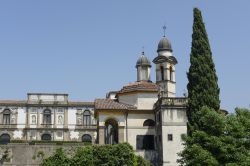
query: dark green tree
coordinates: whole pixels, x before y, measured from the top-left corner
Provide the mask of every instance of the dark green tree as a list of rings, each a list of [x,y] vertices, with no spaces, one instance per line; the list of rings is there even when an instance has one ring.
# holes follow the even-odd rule
[[[219,114],[215,111],[210,110],[206,107],[203,107],[200,112],[204,115],[201,119],[201,123],[203,124],[203,128],[194,131],[190,137],[190,135],[185,138],[185,146],[184,150],[180,154],[181,158],[179,161],[180,165],[185,166],[200,166],[204,165],[219,166],[244,166],[249,165],[250,161],[250,111],[246,109],[242,109],[236,108],[235,114],[231,114],[226,116]],[[203,130],[204,127],[207,130]]]
[[[202,115],[199,112],[202,107],[205,106],[219,112],[220,106],[219,93],[220,91],[217,82],[218,78],[217,77],[214,63],[212,57],[212,53],[211,51],[207,33],[205,27],[200,10],[195,7],[193,11],[194,13],[193,29],[192,40],[192,45],[190,57],[190,66],[189,70],[187,74],[188,79],[188,83],[187,87],[188,91],[188,103],[187,114],[189,122],[188,128],[189,132],[199,129],[200,124],[199,121]]]

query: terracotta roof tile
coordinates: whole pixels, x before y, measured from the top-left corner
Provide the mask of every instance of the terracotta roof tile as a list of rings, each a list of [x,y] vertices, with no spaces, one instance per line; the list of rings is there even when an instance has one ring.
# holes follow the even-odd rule
[[[110,99],[96,99],[95,102],[95,109],[106,109],[110,110],[108,109],[120,110],[135,109],[137,108],[131,105],[126,104],[117,102],[117,101]]]
[[[158,88],[156,84],[151,82],[143,81],[139,81],[141,82],[137,82],[131,83],[123,87],[118,93],[118,94],[131,92],[138,91],[153,92],[157,92],[158,90]]]

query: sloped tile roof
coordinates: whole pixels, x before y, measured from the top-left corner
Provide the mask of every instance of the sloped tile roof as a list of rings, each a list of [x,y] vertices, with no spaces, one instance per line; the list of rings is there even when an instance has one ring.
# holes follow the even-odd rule
[[[27,102],[26,100],[0,100],[0,106],[8,105],[15,106],[25,106]]]
[[[137,82],[131,83],[123,87],[118,93],[119,94],[131,92],[137,91],[148,92],[157,92],[158,90],[158,88],[156,84],[152,82],[144,81],[141,81]]]
[[[95,108],[96,110],[101,109],[108,110],[112,109],[113,110],[120,110],[135,109],[137,108],[131,105],[126,104],[117,102],[117,101],[110,99],[96,99],[95,102]]]

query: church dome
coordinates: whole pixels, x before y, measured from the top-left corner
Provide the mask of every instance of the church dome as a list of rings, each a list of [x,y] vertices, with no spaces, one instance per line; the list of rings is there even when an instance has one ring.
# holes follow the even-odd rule
[[[151,64],[147,57],[143,54],[145,53],[143,51],[142,54],[137,61],[136,65],[136,69],[138,66],[147,66],[151,67]]]
[[[168,51],[172,52],[172,47],[170,41],[165,37],[163,37],[159,42],[157,52],[164,51]]]

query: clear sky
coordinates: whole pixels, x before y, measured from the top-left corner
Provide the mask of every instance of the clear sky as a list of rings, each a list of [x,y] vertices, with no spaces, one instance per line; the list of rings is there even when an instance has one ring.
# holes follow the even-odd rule
[[[26,92],[46,92],[69,93],[70,100],[78,100],[91,101],[95,98],[103,98],[109,90],[118,90],[130,82],[136,81],[136,72],[135,65],[144,45],[146,54],[151,61],[156,55],[157,45],[163,34],[162,26],[165,24],[167,28],[166,33],[167,38],[171,41],[174,53],[178,61],[176,68],[177,86],[177,95],[182,96],[187,84],[186,72],[188,71],[193,17],[193,8],[197,7],[201,9],[208,34],[219,81],[221,103],[221,107],[231,112],[237,107],[249,107],[250,101],[250,56],[249,52],[250,46],[250,1],[245,0],[205,0],[201,1],[195,0],[186,1],[182,0],[169,1],[165,0],[149,1],[129,0],[125,1],[109,0],[102,1],[92,0],[66,0],[45,0],[41,1],[27,0],[1,0],[0,5],[0,61],[1,65],[0,74],[0,99],[26,99]],[[151,80],[155,81],[155,68],[153,64]]]

